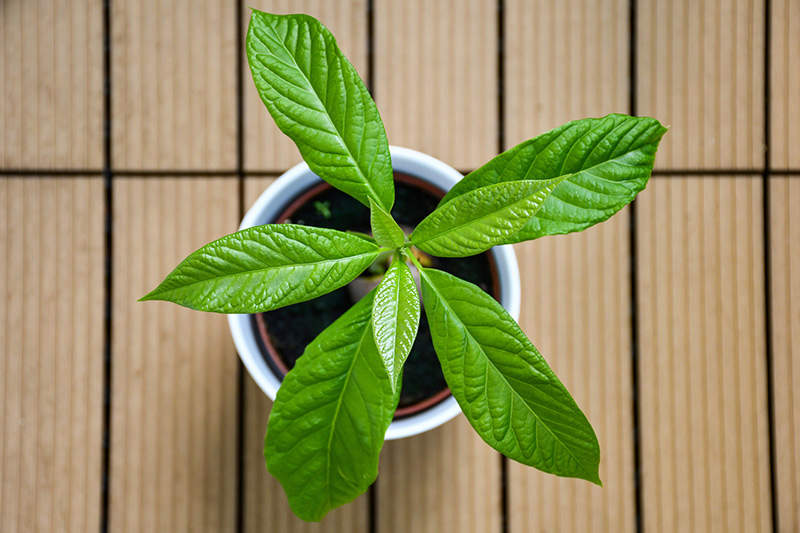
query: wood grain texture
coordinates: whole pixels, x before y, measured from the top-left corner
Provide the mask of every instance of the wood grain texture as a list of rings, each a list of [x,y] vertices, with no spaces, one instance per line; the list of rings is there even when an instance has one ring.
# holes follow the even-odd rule
[[[763,78],[764,74],[764,0],[727,0],[722,2],[710,0],[677,0],[672,2],[642,0],[638,2],[637,61],[637,113],[654,117],[672,127],[660,145],[656,168],[760,168],[764,162]]]
[[[112,2],[112,128],[113,166],[118,169],[179,169],[228,170],[236,167],[236,4],[222,0],[179,0],[168,2],[157,0]]]
[[[424,152],[460,169],[477,168],[496,154],[498,130],[497,117],[497,43],[496,2],[492,0],[435,1],[413,0],[407,1],[375,0],[375,97],[385,125],[390,144],[408,147]]]
[[[750,532],[771,531],[769,463],[765,353],[762,181],[756,177],[655,177],[637,204],[639,290],[641,426],[644,526],[648,532],[697,531]]]
[[[306,13],[320,20],[334,35],[340,48],[355,67],[366,84],[367,77],[367,0],[349,0],[333,2],[322,0],[270,0],[262,1],[257,4],[249,4],[243,0],[243,28],[247,28],[250,16],[250,5],[263,11],[282,14],[291,13]],[[246,170],[269,171],[284,170],[303,161],[294,143],[278,129],[259,96],[254,84],[246,56],[243,60],[243,94],[245,138],[244,153],[244,162]],[[240,51],[245,56],[245,50]]]
[[[770,177],[770,212],[772,283],[773,384],[773,402],[775,422],[775,436],[778,525],[778,531],[800,531],[800,216],[795,208],[800,200],[800,177]]]
[[[121,178],[114,182],[114,223],[112,329],[112,444],[110,480],[110,531],[233,532],[236,523],[237,427],[237,359],[224,315],[197,312],[166,302],[137,302],[138,298],[159,283],[186,255],[204,244],[234,230],[238,224],[237,180],[226,178],[153,178]]]
[[[323,532],[328,533],[367,533],[369,529],[368,520],[368,496],[362,496],[352,503],[332,511],[320,523],[310,523],[304,522],[292,514],[284,492],[277,480],[270,475],[266,469],[263,451],[267,422],[272,403],[249,376],[245,379],[244,476],[244,531],[250,533],[262,532],[301,533]],[[259,196],[274,180],[270,178],[247,178],[245,182],[245,203],[247,207],[253,204]]]
[[[0,248],[4,256],[0,261],[0,388],[0,531],[9,532],[93,531],[98,527],[100,516],[103,374],[103,225],[102,208],[103,191],[101,179],[77,177],[69,178],[0,178]]]
[[[66,0],[7,0],[0,3],[0,125],[0,168],[67,168],[78,169],[99,168],[102,164],[103,83],[102,1],[95,0],[73,3]]]
[[[770,163],[773,168],[787,168],[800,169],[800,97],[800,37],[800,3],[796,0],[772,0],[771,11],[771,71],[770,102],[771,110]]]
[[[628,0],[572,0],[556,2],[545,0],[506,0],[505,5],[505,104],[506,142],[509,147],[572,120],[628,111]]]
[[[604,484],[603,489],[581,480],[558,478],[514,462],[509,462],[510,529],[512,533],[531,531],[594,531],[621,532],[634,530],[634,513],[631,354],[628,211],[624,210],[612,219],[578,234],[542,238],[516,247],[523,279],[522,310],[520,324],[587,415],[598,436],[601,452],[600,476]]]
[[[388,533],[413,531],[423,533],[496,533],[501,532],[502,516],[500,494],[501,486],[500,455],[483,442],[463,416],[459,417],[436,429],[422,435],[385,443],[381,456],[378,483],[378,532]]]

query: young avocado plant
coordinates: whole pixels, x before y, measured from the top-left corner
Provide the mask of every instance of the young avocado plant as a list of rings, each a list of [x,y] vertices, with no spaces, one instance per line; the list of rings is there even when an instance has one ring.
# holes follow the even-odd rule
[[[556,475],[580,478],[599,484],[599,443],[585,415],[513,318],[495,299],[474,285],[445,272],[421,266],[416,250],[438,257],[463,257],[481,253],[492,247],[581,230],[605,220],[633,200],[650,178],[657,146],[666,129],[655,119],[617,114],[574,121],[513,147],[463,178],[408,236],[390,215],[395,195],[389,144],[376,106],[354,67],[340,51],[332,34],[318,20],[306,15],[275,15],[253,10],[246,40],[247,56],[258,93],[280,129],[294,141],[311,171],[371,209],[372,236],[293,224],[270,224],[248,228],[218,239],[191,254],[142,300],[166,300],[197,310],[224,313],[259,313],[318,297],[351,282],[381,255],[391,254],[392,261],[379,284],[311,342],[281,384],[269,417],[265,446],[266,467],[280,482],[297,517],[315,521],[364,492],[377,477],[379,453],[398,401],[403,367],[418,330],[421,304],[410,265],[420,272],[422,301],[446,382],[470,424],[488,445],[514,460]]]

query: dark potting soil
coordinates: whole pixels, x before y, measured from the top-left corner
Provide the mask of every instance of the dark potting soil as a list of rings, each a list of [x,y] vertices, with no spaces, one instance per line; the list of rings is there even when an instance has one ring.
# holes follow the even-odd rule
[[[346,286],[321,297],[262,314],[272,344],[290,370],[307,346],[316,336],[354,304]],[[367,208],[341,191],[331,188],[326,188],[299,207],[286,222],[348,231],[370,232],[370,214]],[[418,334],[405,365],[399,407],[406,407],[430,398],[447,387],[440,365],[434,350],[424,310],[421,315]],[[404,179],[396,174],[396,197],[392,214],[400,225],[412,228],[437,207],[440,197],[431,192],[397,179]],[[487,252],[476,256],[461,258],[431,258],[433,268],[441,269],[477,285],[490,294],[494,294],[491,258]],[[282,373],[268,358],[267,363],[281,377]]]

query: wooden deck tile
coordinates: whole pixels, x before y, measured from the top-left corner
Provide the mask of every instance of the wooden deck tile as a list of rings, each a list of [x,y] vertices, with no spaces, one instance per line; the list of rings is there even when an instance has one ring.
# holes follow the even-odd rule
[[[800,196],[800,177],[770,177],[770,206],[772,279],[773,388],[776,448],[776,464],[778,531],[800,531],[800,299],[800,217],[796,211]]]
[[[112,163],[116,169],[203,170],[230,170],[236,167],[236,5],[222,0],[179,0],[173,1],[143,0],[135,2],[112,2],[112,63]]]
[[[93,531],[99,526],[100,514],[103,378],[103,258],[104,248],[102,208],[103,188],[100,178],[27,178],[5,177],[0,178],[0,249],[5,257],[0,262],[0,381],[0,531],[9,532]]]
[[[773,0],[771,8],[771,81],[770,104],[771,108],[770,163],[773,168],[787,168],[800,169],[800,97],[800,37],[800,3],[795,0]]]
[[[67,0],[10,0],[0,2],[0,126],[0,168],[50,168],[97,169],[102,165],[103,71],[102,1],[96,0],[74,3]]]
[[[637,113],[657,118],[671,129],[662,142],[657,159],[657,168],[709,169],[718,168],[760,168],[764,162],[763,78],[764,74],[764,0],[732,0],[723,2],[684,0],[661,2],[657,0],[640,0],[637,10]]]
[[[694,531],[753,532],[771,530],[765,351],[762,183],[757,177],[736,177],[655,177],[640,198],[637,208],[639,293],[641,422],[644,526],[650,532]]]
[[[634,531],[634,515],[631,353],[628,218],[627,209],[608,221],[579,234],[546,237],[516,247],[524,280],[521,325],[574,397],[595,428],[601,448],[600,476],[604,484],[603,489],[581,480],[559,478],[511,461],[509,467],[510,530],[514,532],[537,531]]]
[[[194,311],[166,302],[137,302],[138,298],[157,285],[186,255],[208,242],[236,229],[238,216],[237,180],[228,178],[147,178],[118,178],[114,184],[112,391],[111,410],[110,531],[231,532],[235,529],[237,458],[237,360],[225,316]]]
[[[398,2],[390,0],[375,0],[375,97],[385,125],[390,144],[408,147],[427,153],[459,169],[475,168],[486,162],[497,152],[497,61],[496,2],[488,0],[443,1],[433,2],[418,0]]]

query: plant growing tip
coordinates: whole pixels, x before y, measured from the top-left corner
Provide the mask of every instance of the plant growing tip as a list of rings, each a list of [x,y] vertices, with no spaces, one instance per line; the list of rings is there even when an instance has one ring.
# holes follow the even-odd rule
[[[391,215],[395,192],[388,143],[378,109],[352,65],[340,51],[332,34],[318,20],[306,15],[272,15],[252,8],[246,43],[247,58],[257,91],[279,128],[294,141],[312,171],[369,208],[372,235],[291,224],[270,224],[245,229],[221,238],[192,253],[140,301],[165,300],[198,310],[226,313],[259,313],[321,296],[351,282],[381,257],[386,271],[378,285],[312,341],[282,383],[270,415],[264,450],[268,469],[281,482],[294,512],[305,520],[319,520],[330,510],[355,499],[376,479],[380,449],[398,403],[403,367],[416,337],[421,311],[419,292],[407,260],[420,272],[422,300],[434,347],[448,386],[470,424],[487,444],[511,459],[556,475],[581,478],[602,486],[599,476],[600,447],[589,420],[516,322],[495,299],[473,284],[423,264],[414,253],[417,249],[435,257],[465,257],[502,245],[582,230],[605,220],[631,202],[649,181],[659,141],[668,129],[655,119],[615,114],[570,122],[505,151],[462,179],[408,237]]]

